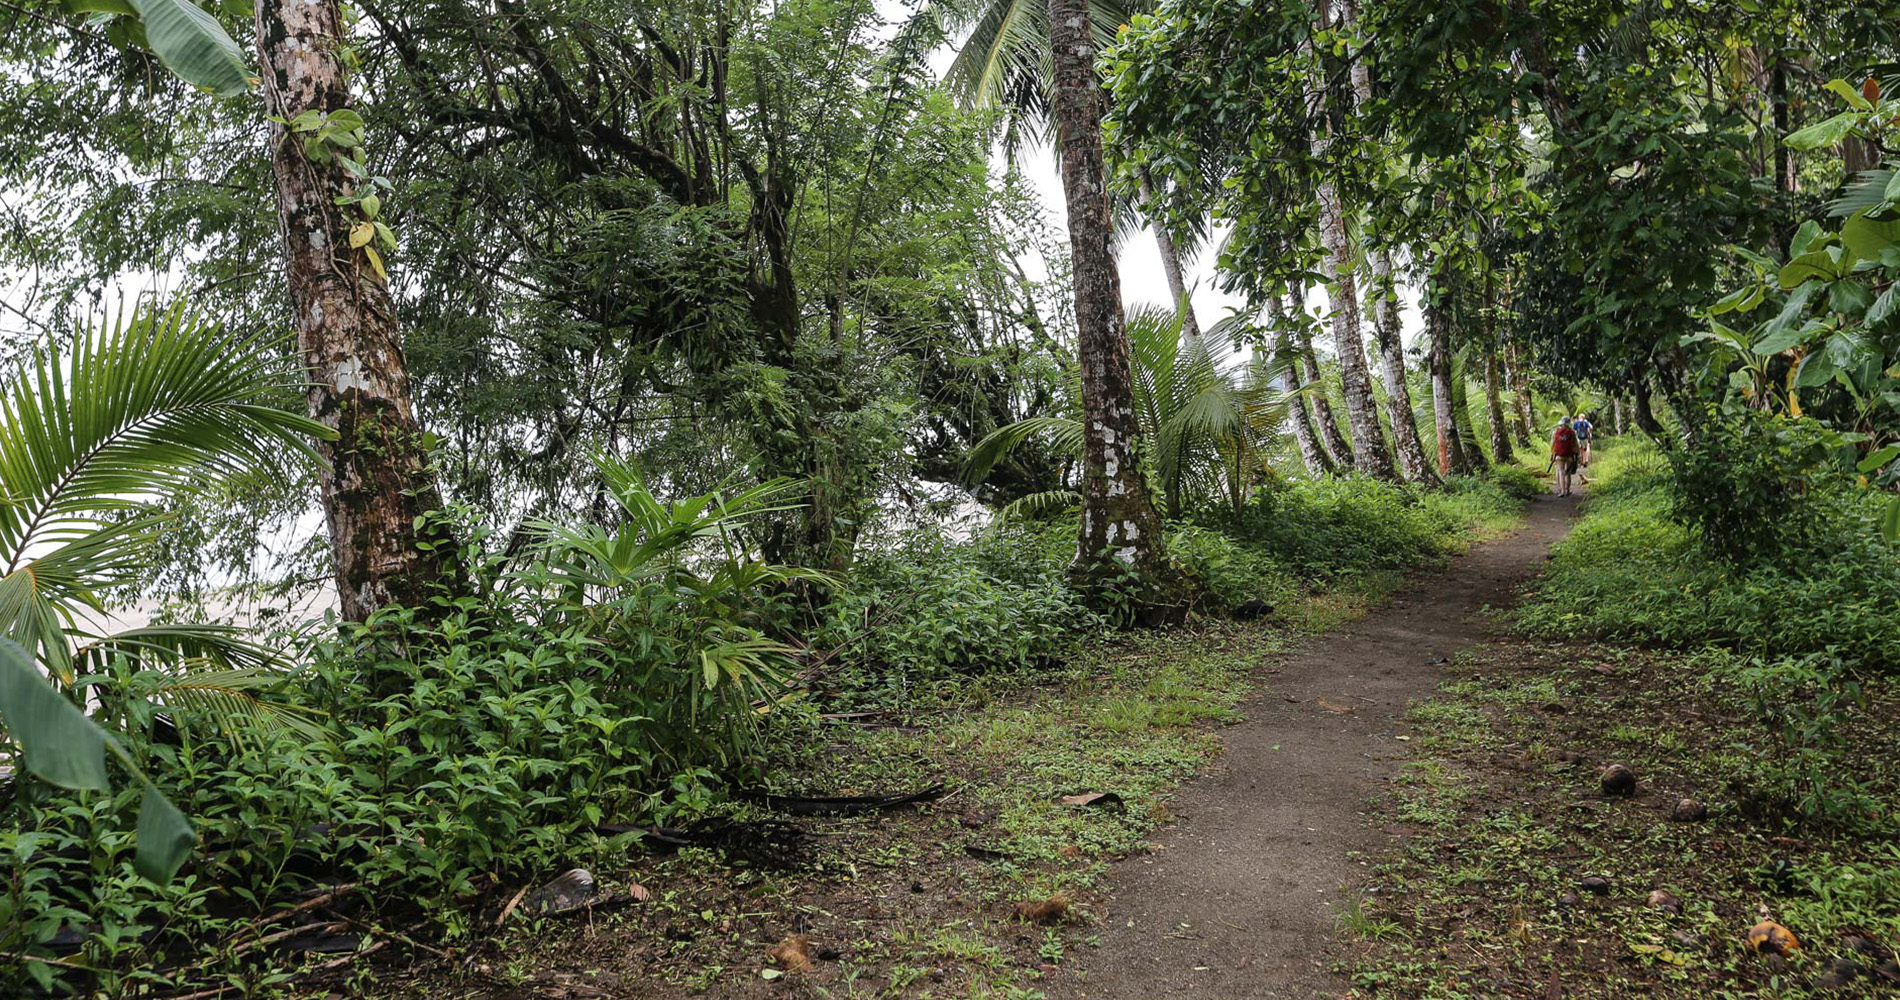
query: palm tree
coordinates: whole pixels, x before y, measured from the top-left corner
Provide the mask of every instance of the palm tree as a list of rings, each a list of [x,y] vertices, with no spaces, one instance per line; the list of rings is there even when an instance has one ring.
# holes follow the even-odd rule
[[[1143,440],[1151,444],[1151,473],[1170,517],[1182,515],[1193,501],[1216,498],[1238,510],[1267,469],[1267,459],[1303,390],[1291,384],[1292,358],[1275,362],[1262,355],[1240,367],[1217,362],[1203,343],[1186,338],[1182,313],[1150,306],[1134,309],[1126,323],[1133,356],[1135,407]],[[1080,454],[1084,424],[1077,413],[1026,418],[992,432],[973,448],[963,469],[966,479],[979,479],[1011,452],[1032,439],[1039,439],[1057,453]],[[1076,503],[1081,497],[1071,490],[1025,497],[998,512],[1006,518]],[[1229,328],[1224,319],[1215,332]]]
[[[1049,39],[1049,3],[1012,0],[936,0],[924,13],[939,19],[949,30],[968,31],[943,81],[966,105],[998,109],[1005,117],[1005,148],[1013,153],[1025,140],[1038,141],[1044,137],[1051,115],[1054,68]],[[1182,249],[1157,214],[1157,204],[1162,191],[1145,166],[1137,170],[1138,202],[1134,207],[1149,217],[1171,298],[1178,304],[1187,301]],[[1111,44],[1119,27],[1148,4],[1118,0],[1086,0],[1096,49]],[[1190,305],[1184,311],[1183,336],[1192,343],[1202,338],[1202,329]]]
[[[324,425],[276,406],[273,399],[302,387],[271,338],[227,336],[176,307],[168,310],[145,309],[103,331],[81,330],[69,355],[50,342],[34,352],[0,393],[0,655],[0,710],[10,736],[24,748],[28,771],[68,788],[105,788],[104,751],[112,749],[136,772],[132,759],[79,710],[77,681],[119,658],[164,676],[155,698],[176,714],[228,729],[240,720],[271,721],[315,735],[319,730],[299,714],[256,696],[282,676],[275,656],[229,627],[177,623],[106,632],[92,621],[107,618],[103,593],[134,582],[147,571],[150,546],[168,518],[148,512],[154,501],[256,469],[280,470],[284,460],[314,457],[311,441],[332,435]],[[181,815],[149,786],[140,823],[139,868],[154,878],[169,877],[188,851],[192,833]]]

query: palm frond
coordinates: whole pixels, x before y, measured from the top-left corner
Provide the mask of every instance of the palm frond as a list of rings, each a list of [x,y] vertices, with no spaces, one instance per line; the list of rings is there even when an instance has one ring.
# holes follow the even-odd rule
[[[1061,514],[1078,507],[1081,502],[1081,494],[1070,490],[1054,490],[1028,494],[1013,501],[998,510],[995,517],[996,523]]]
[[[1828,214],[1833,217],[1843,217],[1850,216],[1859,211],[1876,207],[1885,201],[1885,192],[1895,173],[1891,167],[1860,172],[1854,180],[1845,185],[1842,194],[1828,203]]]
[[[966,483],[974,483],[981,480],[1011,453],[1029,440],[1040,439],[1058,453],[1080,455],[1082,448],[1082,426],[1080,421],[1066,417],[1044,415],[1025,418],[993,431],[977,442],[963,462],[962,474]]]

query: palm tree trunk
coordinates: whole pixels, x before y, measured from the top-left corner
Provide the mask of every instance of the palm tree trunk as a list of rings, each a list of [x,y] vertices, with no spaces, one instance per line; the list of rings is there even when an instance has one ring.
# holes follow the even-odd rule
[[[1479,445],[1471,415],[1468,396],[1469,367],[1468,363],[1454,365],[1451,390],[1453,403],[1452,412],[1459,431],[1457,439],[1463,454],[1463,464],[1470,474],[1480,474],[1489,470],[1490,463]]]
[[[1182,311],[1182,339],[1184,348],[1197,349],[1203,345],[1203,334],[1188,295],[1181,260],[1176,246],[1155,209],[1156,201],[1153,185],[1147,168],[1143,166],[1139,171],[1140,196],[1154,233],[1164,272],[1174,307]]]
[[[1293,331],[1304,376],[1314,387],[1312,398],[1314,417],[1320,433],[1320,440],[1334,471],[1351,466],[1352,453],[1325,390],[1324,377],[1308,333],[1301,327]]]
[[[1322,446],[1310,419],[1306,395],[1297,393],[1297,377],[1298,360],[1291,350],[1290,324],[1283,310],[1284,304],[1280,296],[1270,296],[1268,311],[1273,323],[1269,355],[1274,362],[1287,364],[1282,376],[1282,386],[1292,395],[1291,418],[1295,438],[1306,469],[1315,476],[1330,474],[1334,471],[1333,462]]]
[[[1082,389],[1084,431],[1081,526],[1078,551],[1070,574],[1088,586],[1131,571],[1147,585],[1170,590],[1176,585],[1161,542],[1160,524],[1136,450],[1137,423],[1130,358],[1122,310],[1120,281],[1112,245],[1112,225],[1101,142],[1101,86],[1094,67],[1095,49],[1087,0],[1051,0],[1050,35],[1054,72],[1051,114],[1058,133],[1072,257],[1072,275]]]
[[[1471,471],[1468,467],[1455,416],[1455,402],[1453,390],[1452,333],[1448,304],[1442,299],[1449,292],[1434,279],[1434,286],[1440,290],[1437,296],[1428,298],[1424,309],[1429,340],[1427,361],[1432,387],[1432,398],[1438,449],[1438,465],[1442,475],[1467,474]]]
[[[1516,419],[1515,427],[1519,443],[1526,448],[1533,447],[1532,428],[1534,424],[1530,403],[1531,396],[1522,363],[1520,349],[1515,343],[1508,348],[1507,361],[1507,371],[1514,399],[1514,408]]]
[[[1375,336],[1383,365],[1383,374],[1388,400],[1388,412],[1399,466],[1408,480],[1433,485],[1437,484],[1438,478],[1425,455],[1417,425],[1405,372],[1401,322],[1397,302],[1397,291],[1390,254],[1381,249],[1374,257],[1374,280],[1379,296],[1376,306]]]
[[[447,575],[436,551],[418,547],[417,521],[441,503],[414,412],[395,305],[384,280],[376,275],[364,250],[351,248],[350,228],[360,221],[358,208],[336,204],[353,194],[354,181],[333,158],[321,164],[306,157],[302,137],[274,122],[270,127],[270,150],[291,301],[310,382],[306,392],[310,416],[337,430],[337,440],[318,444],[325,465],[319,475],[343,616],[359,622],[384,605],[418,605]],[[349,108],[350,94],[339,54],[346,41],[337,0],[263,0],[255,6],[255,25],[266,112],[286,120],[311,109],[331,113]]]
[[[1327,281],[1332,311],[1332,335],[1341,370],[1343,394],[1352,436],[1352,458],[1355,471],[1382,479],[1398,478],[1379,421],[1375,397],[1365,358],[1357,292],[1354,282],[1352,249],[1341,200],[1325,169],[1333,140],[1322,122],[1315,122],[1309,141],[1311,156],[1323,166],[1316,197],[1320,208],[1320,235],[1323,246],[1322,271]],[[1307,96],[1310,107],[1326,108],[1325,90],[1317,81],[1309,83]],[[1323,3],[1320,18],[1326,19]],[[1318,61],[1308,42],[1309,53]]]
[[[1485,381],[1487,408],[1490,424],[1490,432],[1493,455],[1498,463],[1514,462],[1514,455],[1505,413],[1501,399],[1500,384],[1502,380],[1498,352],[1492,350],[1485,352]]]

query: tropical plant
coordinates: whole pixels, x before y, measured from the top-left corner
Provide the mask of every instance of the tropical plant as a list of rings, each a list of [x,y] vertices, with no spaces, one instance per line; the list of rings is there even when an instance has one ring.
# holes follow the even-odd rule
[[[309,454],[308,438],[329,435],[328,428],[273,405],[271,394],[297,386],[272,338],[230,336],[178,307],[141,309],[105,330],[82,329],[68,354],[51,342],[37,349],[0,396],[0,634],[0,708],[9,738],[22,748],[29,772],[64,788],[106,788],[105,750],[111,748],[136,773],[136,764],[77,705],[79,679],[127,663],[168,674],[154,694],[166,707],[199,714],[214,727],[265,719],[309,729],[307,719],[253,694],[280,678],[274,655],[227,626],[177,624],[104,631],[89,616],[108,617],[101,593],[139,574],[167,517],[154,502],[228,475],[281,465],[285,457]],[[138,867],[151,878],[168,878],[182,860],[192,835],[181,814],[148,785],[141,813]]]
[[[1183,340],[1181,313],[1146,305],[1131,311],[1127,323],[1134,374],[1136,412],[1143,440],[1148,443],[1148,468],[1169,517],[1178,517],[1196,501],[1217,497],[1238,511],[1267,467],[1266,460],[1291,412],[1296,390],[1288,392],[1283,379],[1293,360],[1271,361],[1261,355],[1242,365],[1218,362],[1202,343]],[[965,463],[966,477],[978,478],[1026,441],[1038,439],[1057,452],[1080,453],[1082,424],[1074,414],[1030,417],[999,429],[978,442]],[[1059,491],[1028,496],[1000,510],[1005,519],[1074,502],[1074,493]]]

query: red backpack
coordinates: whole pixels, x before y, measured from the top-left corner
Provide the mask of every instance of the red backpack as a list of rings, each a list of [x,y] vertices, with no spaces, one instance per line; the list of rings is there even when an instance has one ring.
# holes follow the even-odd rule
[[[1555,456],[1567,457],[1576,453],[1577,445],[1577,436],[1573,429],[1567,426],[1560,426],[1553,437],[1552,452]]]

